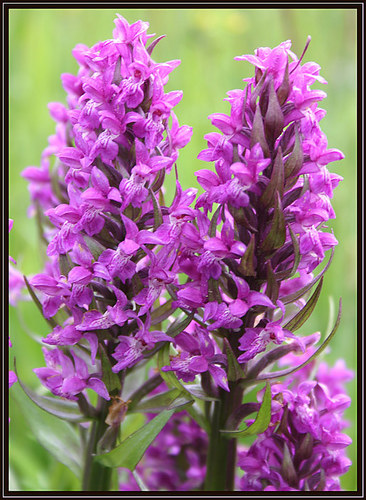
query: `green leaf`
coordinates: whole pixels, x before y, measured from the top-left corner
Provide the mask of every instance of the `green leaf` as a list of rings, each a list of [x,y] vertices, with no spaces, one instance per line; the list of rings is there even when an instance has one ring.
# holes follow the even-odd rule
[[[261,248],[263,252],[269,255],[275,250],[279,248],[285,243],[286,235],[286,228],[284,215],[281,204],[281,200],[278,192],[277,192],[275,201],[275,205],[273,218],[270,230],[266,237],[262,243]]]
[[[166,332],[167,335],[173,338],[180,333],[186,328],[187,328],[193,319],[194,315],[194,312],[191,312],[181,320],[177,319],[169,326]]]
[[[276,278],[276,276],[273,271],[270,261],[267,261],[266,266],[267,273],[267,277],[266,294],[274,304],[275,304],[278,298],[279,292],[279,283]]]
[[[193,397],[189,399],[187,397],[188,395],[182,398],[182,392],[178,388],[174,388],[165,392],[152,397],[144,401],[137,404],[133,407],[132,412],[152,412],[150,413],[160,412],[168,408],[171,409],[175,409],[184,406],[184,405],[193,403]]]
[[[284,164],[284,169],[286,178],[295,176],[301,168],[303,163],[303,150],[297,126],[295,130],[296,137],[294,147],[291,155],[287,159]]]
[[[173,408],[169,410],[165,410],[159,414],[152,420],[135,432],[129,436],[110,452],[96,455],[95,458],[106,467],[125,467],[132,471],[133,471],[143,456],[146,450],[158,435],[175,411]]]
[[[284,327],[284,328],[289,330],[293,332],[297,330],[305,323],[312,313],[316,305],[320,295],[323,283],[324,276],[322,277],[315,291],[306,304]]]
[[[151,324],[152,326],[156,325],[160,323],[169,317],[172,313],[173,312],[172,305],[173,300],[169,299],[168,301],[163,304],[152,311],[151,316]]]
[[[58,325],[56,321],[52,318],[45,318],[43,314],[43,307],[28,281],[25,275],[23,275],[23,278],[26,285],[29,293],[33,301],[36,305],[45,321],[53,328],[54,328]]]
[[[269,382],[267,382],[265,391],[262,403],[255,420],[253,424],[243,430],[232,431],[228,430],[221,430],[221,432],[225,434],[225,436],[232,438],[236,438],[253,435],[257,435],[262,433],[266,431],[270,423],[271,417],[271,403],[272,399],[271,394],[271,388]]]
[[[111,396],[115,396],[119,394],[121,390],[121,383],[120,379],[117,374],[112,371],[111,363],[107,355],[103,346],[99,343],[99,349],[101,360],[103,378],[102,379],[106,386],[108,392]]]
[[[270,153],[268,144],[265,137],[264,126],[262,117],[259,105],[257,105],[256,108],[253,123],[252,131],[250,141],[250,145],[251,149],[256,143],[259,143],[266,158],[270,157]]]
[[[255,236],[256,235],[252,234],[250,241],[241,259],[238,269],[244,276],[256,276],[255,263],[255,256],[254,252],[255,248]]]
[[[15,371],[17,375],[19,384],[24,392],[33,403],[46,412],[63,420],[67,420],[71,422],[79,422],[86,421],[89,420],[83,417],[78,406],[75,402],[59,398],[54,398],[40,395],[28,388],[23,383],[18,374],[15,367]]]
[[[274,89],[273,79],[270,79],[269,86],[268,105],[264,120],[264,124],[265,134],[267,141],[271,149],[273,149],[276,140],[283,131],[284,123],[284,116],[282,112],[281,107],[278,101],[277,95]]]
[[[149,191],[152,198],[153,205],[154,211],[154,227],[153,225],[154,232],[163,222],[163,218],[161,208],[157,201],[154,193],[152,189],[150,187]]]
[[[225,353],[227,357],[228,367],[228,381],[236,381],[244,378],[245,375],[233,352],[233,351],[227,338],[224,338]]]
[[[280,146],[279,146],[277,154],[273,164],[273,167],[270,181],[266,187],[261,197],[260,198],[260,202],[266,207],[273,207],[276,199],[276,193],[278,190],[281,200],[283,196],[284,184],[284,169],[282,157],[282,151]]]
[[[64,464],[75,474],[80,478],[82,473],[81,466],[84,459],[79,435],[71,424],[61,419],[42,410],[26,395],[21,386],[18,384],[12,388],[12,393],[23,412],[24,417],[32,433],[40,444],[58,461]]]
[[[216,235],[216,231],[218,218],[221,210],[221,206],[219,206],[212,217],[210,225],[208,232],[208,235],[211,237],[215,237]]]
[[[287,270],[276,273],[275,274],[277,280],[279,280],[288,279],[294,275],[297,269],[300,262],[301,256],[299,246],[299,242],[296,236],[293,232],[290,226],[290,225],[286,226],[288,227],[293,246],[294,256],[294,261],[291,270]]]

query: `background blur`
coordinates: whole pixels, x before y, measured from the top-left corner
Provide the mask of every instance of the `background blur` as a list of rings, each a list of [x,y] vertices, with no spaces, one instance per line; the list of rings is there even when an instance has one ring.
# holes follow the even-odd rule
[[[331,364],[340,357],[345,359],[349,368],[356,369],[356,11],[352,9],[143,9],[122,9],[117,11],[131,23],[139,19],[150,22],[150,33],[168,35],[154,50],[154,59],[161,62],[178,58],[183,62],[171,75],[167,90],[184,90],[184,98],[175,110],[180,123],[193,126],[194,133],[191,143],[182,151],[178,162],[179,176],[184,188],[197,187],[194,171],[209,166],[196,159],[200,150],[207,146],[203,135],[214,130],[206,116],[214,112],[229,112],[229,104],[222,100],[229,89],[242,88],[242,78],[253,75],[253,67],[249,63],[234,61],[234,56],[252,52],[259,46],[275,46],[287,39],[293,40],[292,50],[300,57],[309,33],[313,38],[303,61],[315,61],[322,66],[321,74],[329,82],[325,89],[329,97],[321,104],[328,112],[321,125],[328,138],[329,147],[342,149],[346,158],[342,161],[331,164],[327,167],[345,178],[336,190],[333,205],[338,218],[331,224],[339,242],[332,265],[326,275],[322,294],[313,316],[300,331],[307,335],[319,329],[323,336],[330,332],[329,322],[335,319],[339,297],[343,299],[342,321],[326,359]],[[14,219],[14,227],[10,235],[10,255],[17,259],[18,267],[25,275],[40,272],[42,267],[35,222],[26,215],[29,199],[26,183],[19,173],[28,165],[39,165],[41,152],[47,146],[47,137],[54,132],[54,123],[48,114],[47,103],[51,101],[65,102],[65,94],[61,85],[60,74],[65,72],[76,73],[77,65],[70,52],[77,43],[92,45],[101,40],[112,38],[116,10],[103,9],[10,9],[10,217]],[[11,396],[10,411],[11,488],[15,490],[49,491],[54,490],[76,490],[79,482],[70,470],[54,460],[37,442],[23,419],[23,411]],[[24,302],[10,312],[10,335],[13,345],[11,356],[16,356],[19,375],[32,388],[40,386],[32,369],[44,365],[41,345],[32,338],[32,334],[43,337],[48,333],[48,326],[31,302]],[[354,464],[342,479],[344,490],[356,490],[356,382],[348,385],[353,404],[346,412],[351,425],[347,432],[355,442],[347,449]]]

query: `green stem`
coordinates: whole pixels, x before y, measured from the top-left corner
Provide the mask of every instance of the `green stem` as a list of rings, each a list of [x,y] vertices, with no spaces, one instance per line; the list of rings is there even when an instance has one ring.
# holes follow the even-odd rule
[[[94,455],[96,453],[97,443],[108,427],[104,422],[105,418],[106,405],[104,401],[101,406],[99,419],[93,421],[90,431],[89,439],[86,450],[83,476],[82,483],[82,491],[110,491],[112,475],[113,469],[104,466],[95,460]]]
[[[230,393],[220,389],[219,400],[215,402],[212,419],[207,462],[207,469],[204,487],[204,491],[234,491],[235,468],[236,462],[236,448],[237,440],[224,437],[220,430],[224,428],[228,417],[241,401],[243,391],[235,383],[230,383]]]

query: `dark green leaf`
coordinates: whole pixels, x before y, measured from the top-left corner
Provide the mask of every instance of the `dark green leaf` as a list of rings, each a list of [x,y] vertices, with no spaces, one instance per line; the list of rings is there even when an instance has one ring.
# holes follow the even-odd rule
[[[291,87],[290,88],[289,77],[289,68],[288,61],[287,63],[283,80],[280,86],[277,90],[277,97],[278,101],[281,106],[285,103],[289,94]]]
[[[111,363],[107,355],[103,346],[99,343],[99,349],[101,361],[103,378],[102,379],[105,384],[109,394],[112,396],[116,396],[120,393],[121,387],[121,382],[118,375],[112,371]]]
[[[168,301],[163,304],[152,311],[151,316],[151,324],[152,326],[160,323],[166,319],[171,315],[174,310],[172,308],[172,304],[173,300],[169,299]]]
[[[176,319],[168,328],[166,332],[167,335],[173,338],[180,333],[186,328],[187,328],[192,321],[194,316],[194,312],[190,312],[187,317],[186,315],[183,319]]]
[[[275,304],[278,298],[279,292],[279,283],[276,279],[276,277],[274,273],[273,272],[272,267],[270,261],[267,261],[266,267],[267,269],[267,279],[266,294],[271,300],[274,304]]]
[[[107,248],[98,242],[93,238],[87,235],[83,235],[83,238],[89,250],[93,256],[96,261],[102,253],[102,252]]]
[[[297,486],[298,479],[294,465],[286,442],[284,442],[283,455],[283,459],[281,469],[281,475],[288,484],[292,486]]]
[[[160,205],[159,204],[156,199],[155,195],[152,189],[150,187],[149,191],[152,198],[153,205],[154,211],[154,228],[153,226],[154,232],[163,222],[163,218]]]
[[[228,381],[236,381],[244,378],[245,375],[233,351],[227,338],[224,338],[224,351],[227,357],[228,367]]]
[[[300,328],[307,320],[309,318],[313,311],[319,298],[321,291],[324,277],[322,277],[315,291],[306,304],[287,324],[285,324],[284,328],[289,330],[293,332]]]
[[[216,232],[218,220],[219,214],[220,216],[221,206],[219,206],[212,217],[209,229],[208,234],[210,237],[214,237],[216,236]]]
[[[276,192],[278,192],[282,200],[284,188],[284,167],[282,157],[282,151],[279,145],[276,157],[273,163],[273,167],[270,181],[266,187],[261,197],[260,198],[260,202],[266,207],[273,207],[275,203],[276,199]]]
[[[274,89],[273,79],[270,79],[269,86],[268,105],[264,120],[264,126],[265,134],[267,141],[272,149],[276,140],[279,137],[283,130],[284,124],[284,117],[280,105],[278,101],[277,95]]]
[[[271,401],[272,401],[270,384],[267,381],[265,391],[262,403],[255,420],[253,424],[243,430],[232,431],[228,430],[221,430],[221,432],[225,434],[225,436],[232,438],[236,438],[253,435],[257,435],[262,433],[266,431],[270,423],[271,417]]]
[[[250,142],[251,149],[255,144],[259,143],[263,151],[264,156],[267,158],[270,156],[269,148],[265,137],[263,121],[259,105],[257,105],[255,112]]]
[[[238,269],[245,276],[256,276],[256,260],[254,252],[255,248],[255,236],[256,235],[252,234],[250,241],[246,249],[244,254],[241,259]]]
[[[281,204],[281,200],[278,192],[277,192],[273,218],[269,233],[264,240],[261,246],[263,252],[267,254],[271,254],[275,250],[279,248],[284,244],[286,237],[286,230],[284,214],[282,208]]]
[[[291,154],[287,159],[284,164],[284,169],[286,178],[295,176],[300,170],[302,166],[303,162],[303,149],[297,126],[295,132],[296,136],[293,150]]]
[[[288,227],[293,246],[294,256],[294,261],[291,270],[288,270],[276,273],[276,279],[280,280],[287,279],[288,279],[294,275],[297,270],[301,257],[298,240],[296,236],[293,232],[289,224]]]

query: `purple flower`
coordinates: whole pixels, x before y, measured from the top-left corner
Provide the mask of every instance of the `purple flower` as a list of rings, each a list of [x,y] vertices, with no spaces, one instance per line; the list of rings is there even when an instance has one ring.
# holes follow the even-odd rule
[[[88,388],[93,390],[106,400],[110,399],[107,389],[101,379],[95,374],[90,375],[88,369],[87,364],[70,350],[73,361],[59,349],[49,350],[42,348],[46,361],[47,367],[43,368],[37,368],[33,370],[37,375],[41,381],[54,395],[66,398],[72,400],[77,400],[77,395]]]
[[[185,382],[190,382],[194,380],[197,375],[208,371],[211,375],[215,383],[227,391],[229,391],[226,372],[221,366],[216,366],[219,364],[226,366],[226,357],[220,353],[216,353],[215,345],[206,331],[196,324],[194,332],[182,332],[175,337],[175,342],[181,350],[180,354],[171,358],[170,366],[161,367],[163,371],[174,371],[179,379],[180,378]]]

